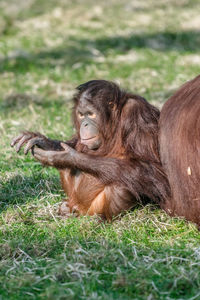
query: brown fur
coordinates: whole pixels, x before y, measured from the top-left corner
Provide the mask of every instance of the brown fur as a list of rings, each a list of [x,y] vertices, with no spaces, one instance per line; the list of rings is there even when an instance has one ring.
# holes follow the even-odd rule
[[[74,123],[77,133],[72,142],[66,142],[76,149],[77,153],[71,161],[67,162],[64,156],[53,165],[60,169],[61,180],[63,188],[68,196],[68,205],[71,212],[74,211],[81,215],[89,214],[87,215],[99,214],[109,220],[115,215],[134,206],[139,202],[144,203],[151,201],[158,203],[169,198],[170,193],[167,179],[162,169],[159,157],[158,148],[158,127],[159,111],[151,105],[142,97],[120,90],[118,86],[114,83],[102,80],[96,80],[84,84],[78,87],[78,91],[74,98]],[[102,145],[96,150],[89,150],[86,146],[81,144],[79,132],[80,126],[76,116],[76,110],[81,96],[86,90],[91,96],[91,103],[98,111],[102,122],[98,125],[101,131]],[[65,206],[62,205],[60,213],[65,215]]]
[[[167,201],[163,204],[163,208],[171,215],[183,216],[187,219],[200,225],[200,75],[194,79],[184,84],[165,104],[161,112],[160,121],[160,136],[159,136],[161,160],[166,173],[168,177],[172,192],[172,198]]]

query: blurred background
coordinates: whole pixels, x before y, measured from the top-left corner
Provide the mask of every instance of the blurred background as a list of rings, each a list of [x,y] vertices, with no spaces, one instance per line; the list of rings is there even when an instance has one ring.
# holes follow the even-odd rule
[[[59,0],[5,0],[0,0],[0,88],[1,100],[5,101],[9,97],[17,93],[33,95],[47,100],[66,99],[71,98],[71,93],[76,85],[93,78],[103,78],[117,81],[123,86],[145,96],[151,101],[157,101],[161,103],[166,100],[169,94],[183,82],[197,75],[200,69],[200,19],[199,15],[200,7],[200,1],[196,0],[162,0],[158,1],[152,0],[145,1],[141,0],[130,1],[126,0],[94,1],[90,0],[81,1]]]

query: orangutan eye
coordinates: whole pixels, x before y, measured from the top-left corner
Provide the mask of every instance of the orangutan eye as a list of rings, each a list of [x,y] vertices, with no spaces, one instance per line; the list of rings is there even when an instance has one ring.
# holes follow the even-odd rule
[[[88,115],[88,117],[92,119],[96,118],[96,114],[91,112],[89,112]]]
[[[80,112],[78,112],[78,117],[81,119],[85,118],[84,117],[84,115]]]

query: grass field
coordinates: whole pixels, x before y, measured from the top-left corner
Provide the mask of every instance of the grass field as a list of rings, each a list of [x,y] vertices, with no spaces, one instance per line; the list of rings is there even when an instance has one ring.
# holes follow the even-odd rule
[[[64,196],[60,186],[57,170],[42,168],[30,155],[16,154],[9,144],[12,137],[24,129],[41,132],[50,137],[65,140],[73,133],[70,116],[71,100],[75,86],[91,79],[106,79],[118,82],[121,86],[145,97],[152,103],[160,107],[181,84],[200,73],[200,2],[196,0],[137,0],[133,1],[123,0],[96,1],[88,0],[43,0],[0,0],[0,9],[0,176],[0,300],[15,299],[54,299],[58,300],[71,299],[97,299],[108,300],[145,299],[150,300],[159,299],[200,299],[200,234],[194,225],[179,218],[171,218],[154,206],[140,207],[110,224],[100,224],[96,218],[88,217],[61,219],[57,214],[57,209]]]

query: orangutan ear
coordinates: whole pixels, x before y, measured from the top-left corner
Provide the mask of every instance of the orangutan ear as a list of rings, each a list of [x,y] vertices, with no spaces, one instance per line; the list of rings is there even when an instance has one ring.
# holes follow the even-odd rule
[[[117,107],[116,104],[111,101],[109,102],[108,103],[109,107],[113,110],[116,110]]]

